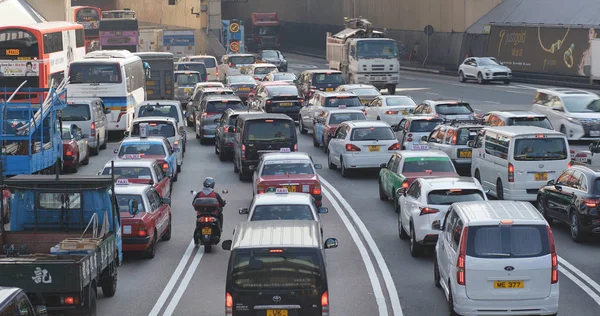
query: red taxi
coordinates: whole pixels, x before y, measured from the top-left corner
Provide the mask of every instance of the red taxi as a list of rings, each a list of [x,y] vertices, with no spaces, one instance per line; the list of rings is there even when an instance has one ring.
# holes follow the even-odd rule
[[[148,159],[140,159],[143,157],[132,155],[134,157],[117,160],[107,163],[102,171],[97,174],[100,175],[111,175],[112,163],[114,164],[115,179],[127,179],[129,183],[146,184],[153,185],[156,190],[160,195],[162,197],[170,198],[172,190],[172,183],[166,172],[169,169],[163,169],[163,164],[156,160]]]
[[[340,124],[346,121],[365,120],[367,119],[364,111],[356,109],[348,108],[344,105],[343,105],[338,108],[328,109],[323,110],[315,115],[313,137],[313,145],[316,147],[321,144],[325,153],[327,152],[330,134],[334,134]]]
[[[311,157],[308,154],[299,152],[286,152],[287,149],[283,149],[278,153],[266,153],[260,157],[256,171],[253,176],[253,195],[271,192],[275,192],[277,188],[286,188],[288,192],[305,193],[312,195],[315,200],[317,206],[321,206],[322,197],[320,180],[316,170],[323,168],[320,164],[314,164]]]
[[[63,167],[73,172],[77,172],[80,165],[85,165],[89,164],[90,153],[90,149],[85,136],[77,125],[72,124],[63,126],[62,131],[63,155]]]
[[[151,185],[129,183],[128,179],[118,179],[115,188],[115,193],[120,213],[121,219],[123,252],[143,252],[146,258],[154,258],[156,253],[156,245],[159,240],[167,241],[171,239],[172,230],[171,227],[171,211],[169,198],[161,198],[158,192]],[[129,205],[132,200],[136,206],[130,214]]]

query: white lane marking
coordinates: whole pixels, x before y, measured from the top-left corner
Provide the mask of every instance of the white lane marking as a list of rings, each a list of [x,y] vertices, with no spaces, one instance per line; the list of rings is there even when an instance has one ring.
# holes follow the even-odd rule
[[[426,94],[435,95],[440,95],[438,93],[428,92],[426,92]]]
[[[451,85],[455,86],[466,87],[469,85],[464,84],[460,84],[454,83]]]
[[[194,242],[195,241],[191,240],[184,254],[166,286],[158,299],[155,304],[149,315],[150,316],[157,316],[165,303],[177,282],[179,278],[186,266],[191,256],[191,254],[194,248]]]
[[[331,184],[322,177],[320,177],[321,182],[333,192],[353,219],[358,228],[362,233],[370,248],[382,274],[391,303],[393,312],[395,316],[403,316],[403,314],[398,293],[391,274],[387,265],[376,243],[365,225],[358,215],[345,199],[342,197],[341,193],[334,188]]]
[[[402,79],[414,80],[418,80],[417,78],[408,76],[402,76]]]
[[[582,289],[585,292],[599,305],[600,305],[600,296],[599,296],[591,289],[585,284],[567,270],[563,265],[559,265],[559,270],[562,274],[566,276]],[[559,261],[559,263],[564,263],[564,260],[563,262]]]
[[[383,293],[383,289],[381,285],[374,265],[365,246],[356,230],[347,216],[340,206],[326,188],[322,188],[323,193],[331,203],[343,222],[355,243],[358,249],[366,268],[369,278],[371,282],[376,302],[377,303],[380,316],[388,316],[388,311],[386,301]],[[322,184],[324,179],[320,178],[322,182]]]
[[[177,290],[173,296],[163,315],[161,316],[170,316],[172,315],[180,300],[187,288],[196,270],[199,265],[204,253],[204,246],[199,247],[189,268],[188,269]]]
[[[491,101],[484,101],[484,102],[492,104],[500,104],[502,103]]]
[[[585,281],[590,285],[600,294],[600,285],[594,281],[585,274],[563,258],[559,256],[558,255],[559,263],[563,265],[574,273],[578,275],[581,279]]]
[[[532,93],[528,92],[516,91],[507,90],[504,90],[504,92],[510,93],[521,94],[528,94],[528,95]]]

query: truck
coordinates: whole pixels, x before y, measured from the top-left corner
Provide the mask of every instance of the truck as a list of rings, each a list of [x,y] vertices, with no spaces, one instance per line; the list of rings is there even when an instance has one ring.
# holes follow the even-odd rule
[[[257,52],[261,50],[276,49],[280,48],[281,32],[280,22],[278,19],[278,14],[275,12],[271,12],[267,13],[251,13],[251,28],[247,35],[248,39],[248,44],[252,50]]]
[[[134,54],[142,59],[142,61],[148,64],[150,68],[150,73],[146,75],[146,88],[147,100],[173,100],[175,95],[174,84],[174,54],[167,52],[139,52]]]
[[[12,211],[10,224],[0,223],[0,287],[18,287],[24,290],[33,304],[46,306],[49,312],[83,315],[96,315],[97,288],[100,287],[105,297],[114,297],[117,287],[117,269],[123,258],[119,206],[114,196],[114,176],[62,176],[56,175],[20,175],[0,181],[1,187],[12,192],[10,202]],[[124,207],[129,209],[131,214],[137,214],[137,204],[132,199]]]
[[[162,37],[162,51],[172,53],[176,59],[196,54],[196,50],[194,30],[164,30]]]
[[[344,18],[345,29],[333,35],[329,31],[326,36],[326,58],[330,68],[341,71],[346,83],[351,84],[370,84],[380,89],[387,88],[389,94],[394,94],[400,78],[399,72],[400,68],[397,43],[394,39],[386,38],[384,32],[373,30],[371,23],[367,20],[361,17],[352,19]]]
[[[23,87],[25,82],[16,88],[3,88],[5,93],[13,92],[12,96],[4,102],[0,102],[0,142],[2,146],[2,151],[0,161],[2,168],[2,176],[12,176],[21,174],[50,173],[61,171],[63,148],[61,133],[61,122],[59,116],[60,111],[66,107],[65,97],[66,93],[66,79],[61,82],[54,87],[54,81],[50,84],[50,88],[41,88]],[[28,92],[29,100],[14,102],[10,101],[19,92]],[[41,104],[32,104],[31,99],[36,97],[45,101]]]
[[[145,28],[139,30],[139,35],[138,52],[159,52],[163,49],[162,45],[163,29]]]
[[[226,50],[226,54],[242,54],[246,52],[245,33],[245,29],[244,25],[241,20],[233,19],[231,20],[222,20],[222,35],[221,42]]]

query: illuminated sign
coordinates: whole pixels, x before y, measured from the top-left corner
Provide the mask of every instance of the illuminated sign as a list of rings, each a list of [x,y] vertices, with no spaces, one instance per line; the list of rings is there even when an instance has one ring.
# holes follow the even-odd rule
[[[20,55],[20,50],[18,49],[6,49],[6,55],[9,56],[16,56]]]

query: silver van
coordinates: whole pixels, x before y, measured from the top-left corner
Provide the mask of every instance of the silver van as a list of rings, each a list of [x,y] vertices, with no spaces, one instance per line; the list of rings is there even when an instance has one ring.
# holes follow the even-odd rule
[[[110,113],[110,108],[104,106],[103,101],[99,98],[68,98],[67,107],[62,110],[62,122],[64,126],[74,124],[81,128],[83,134],[90,135],[87,139],[90,149],[91,155],[97,155],[100,149],[106,149],[108,138],[108,123],[106,114]]]

